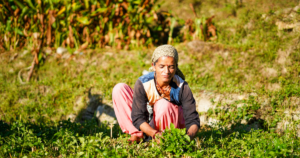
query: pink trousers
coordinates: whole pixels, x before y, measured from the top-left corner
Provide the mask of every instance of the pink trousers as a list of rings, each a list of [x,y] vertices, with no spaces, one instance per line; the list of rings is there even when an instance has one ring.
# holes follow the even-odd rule
[[[133,98],[133,90],[127,85],[123,83],[119,83],[114,87],[112,95],[113,103],[114,110],[119,124],[123,132],[131,135],[135,135],[139,137],[143,137],[143,132],[134,127],[132,123],[131,115]],[[178,106],[164,99],[160,99],[154,104],[153,111],[153,119],[149,124],[157,130],[159,131],[163,131],[167,128],[169,128],[172,122],[176,128],[185,128],[185,125],[183,115],[183,111],[181,106]]]

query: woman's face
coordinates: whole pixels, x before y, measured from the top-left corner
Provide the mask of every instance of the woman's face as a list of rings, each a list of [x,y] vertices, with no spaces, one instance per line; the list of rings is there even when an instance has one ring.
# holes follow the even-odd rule
[[[158,80],[161,82],[165,83],[169,83],[175,74],[177,67],[175,60],[173,57],[163,56],[158,59],[155,65],[152,63],[153,70],[155,71],[157,79]]]

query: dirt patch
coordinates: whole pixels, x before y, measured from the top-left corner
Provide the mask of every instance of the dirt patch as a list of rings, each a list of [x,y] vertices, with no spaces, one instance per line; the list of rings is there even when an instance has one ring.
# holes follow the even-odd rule
[[[280,65],[285,65],[286,62],[290,62],[288,59],[289,56],[291,52],[291,49],[284,51],[283,50],[279,50],[277,54],[278,54],[277,63],[282,64]]]
[[[278,73],[276,69],[272,68],[264,68],[264,70],[263,68],[261,72],[264,77],[269,78],[273,78],[278,76]]]
[[[277,83],[269,83],[266,85],[266,89],[268,89],[270,91],[279,91],[281,89],[281,85]]]

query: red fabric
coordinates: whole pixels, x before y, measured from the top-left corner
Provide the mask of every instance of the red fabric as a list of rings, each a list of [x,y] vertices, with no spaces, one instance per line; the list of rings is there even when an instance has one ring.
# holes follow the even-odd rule
[[[113,101],[114,110],[119,124],[123,132],[128,134],[135,135],[139,137],[143,137],[143,132],[134,127],[132,123],[131,114],[132,109],[133,91],[129,86],[123,83],[119,83],[114,87],[112,95]],[[159,131],[163,131],[167,128],[171,126],[169,125],[172,123],[174,124],[176,128],[185,128],[185,125],[183,115],[183,111],[181,106],[178,106],[164,99],[160,99],[154,104],[154,108],[153,110],[154,112],[152,122],[151,120],[150,125]]]
[[[165,99],[160,99],[155,103],[153,112],[154,112],[153,116],[153,120],[155,121],[154,125],[156,130],[160,131],[164,131],[167,128],[169,128],[171,123],[175,124],[175,128],[181,128],[179,129],[185,128],[185,124],[183,116],[183,111],[181,106],[178,106],[170,102]]]

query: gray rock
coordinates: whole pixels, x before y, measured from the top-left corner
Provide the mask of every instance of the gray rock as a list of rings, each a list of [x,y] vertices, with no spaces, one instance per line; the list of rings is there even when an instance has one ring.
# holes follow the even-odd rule
[[[212,105],[211,101],[206,98],[203,98],[199,100],[197,104],[198,105],[197,110],[199,112],[207,112],[210,108],[214,108],[213,103]]]
[[[97,114],[95,115],[98,120],[99,124],[100,126],[100,124],[105,122],[107,123],[111,123],[115,124],[117,122],[116,119],[115,113],[112,107],[111,107],[107,105],[99,105],[95,113]]]
[[[71,114],[67,116],[67,119],[70,119],[71,122],[75,122],[77,116],[75,114]]]
[[[63,53],[67,53],[68,51],[66,48],[62,47],[58,47],[56,51],[56,53],[62,55]]]

